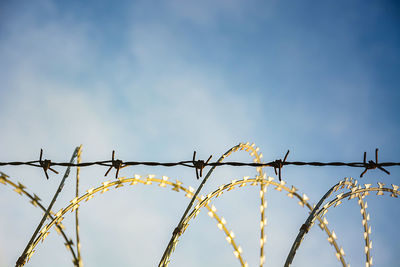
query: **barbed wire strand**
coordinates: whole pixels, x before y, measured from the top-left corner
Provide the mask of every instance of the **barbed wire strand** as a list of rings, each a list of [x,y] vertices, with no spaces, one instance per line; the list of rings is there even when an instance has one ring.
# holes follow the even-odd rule
[[[110,167],[105,174],[106,177],[113,167],[117,170],[115,176],[117,179],[120,169],[130,166],[136,166],[140,165],[149,166],[158,166],[169,167],[182,166],[196,169],[196,178],[202,177],[202,171],[205,167],[230,166],[234,166],[239,167],[243,166],[254,167],[270,167],[274,168],[274,171],[279,170],[279,177],[281,177],[281,169],[285,166],[289,165],[298,166],[317,166],[315,167],[330,166],[338,167],[340,166],[360,168],[364,168],[364,171],[360,175],[361,178],[368,170],[378,169],[389,175],[391,174],[384,167],[400,166],[400,162],[378,162],[378,149],[375,150],[375,161],[372,160],[366,161],[366,152],[364,152],[363,162],[342,162],[338,161],[332,162],[323,162],[313,161],[309,162],[299,161],[286,161],[289,150],[286,154],[284,159],[278,159],[273,161],[261,163],[257,162],[237,162],[233,161],[222,162],[218,161],[210,163],[211,155],[207,161],[195,159],[195,152],[192,160],[173,162],[138,161],[123,161],[115,158],[115,151],[113,151],[111,160],[75,163],[67,162],[56,162],[46,159],[42,160],[42,149],[41,151],[39,160],[22,162],[23,161],[4,162],[0,162],[0,166],[19,166],[23,165],[43,168],[47,179],[48,177],[47,170],[51,170],[55,173],[59,173],[51,167],[53,166],[70,167],[87,167],[96,165]]]

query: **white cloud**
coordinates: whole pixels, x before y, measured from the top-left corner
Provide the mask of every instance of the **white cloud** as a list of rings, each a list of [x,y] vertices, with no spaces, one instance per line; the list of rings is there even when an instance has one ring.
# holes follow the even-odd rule
[[[172,22],[134,18],[122,31],[130,42],[117,51],[108,43],[115,57],[105,59],[104,52],[91,36],[95,27],[72,19],[68,15],[41,19],[32,14],[12,19],[16,24],[9,23],[9,31],[0,45],[0,56],[5,59],[0,64],[2,85],[0,105],[2,132],[0,142],[2,149],[1,161],[37,158],[40,147],[44,146],[46,157],[66,162],[75,145],[84,144],[84,160],[103,159],[110,156],[111,150],[115,148],[118,156],[125,160],[179,160],[188,158],[194,149],[198,151],[199,158],[205,158],[210,153],[218,153],[239,142],[262,137],[280,146],[283,141],[301,139],[310,134],[309,141],[322,132],[337,135],[344,134],[353,121],[345,119],[351,108],[347,109],[338,116],[332,116],[331,125],[320,126],[322,115],[317,113],[306,100],[309,96],[299,99],[300,104],[293,109],[290,91],[286,92],[284,103],[271,94],[263,107],[267,94],[231,90],[235,85],[218,68],[191,61],[190,55],[196,51]],[[96,264],[108,252],[110,261],[121,261],[120,265],[138,262],[137,254],[142,257],[140,263],[152,265],[146,257],[160,254],[189,199],[168,190],[161,193],[154,189],[150,194],[141,193],[144,188],[134,188],[124,193],[104,196],[104,200],[82,208],[82,241],[86,265]],[[41,213],[33,209],[24,198],[19,205],[13,200],[16,195],[8,188],[0,187],[11,194],[0,194],[1,203],[9,203],[2,210],[2,225],[13,227],[2,233],[0,242],[13,239],[14,245],[2,254],[0,265],[12,265],[35,224]],[[170,15],[205,28],[213,26],[225,15],[240,19],[244,2],[208,2],[203,5],[193,2],[173,2],[167,4]],[[249,219],[258,218],[257,206],[254,211],[246,211],[248,194],[232,200],[227,195],[220,211],[230,220],[232,229],[237,229],[239,239],[252,248],[257,247],[258,236],[239,235],[244,226],[253,225],[258,229],[258,219],[248,223]],[[43,181],[43,170],[9,167],[1,170],[9,171],[13,178],[28,185],[30,192],[37,192],[47,204],[60,177],[52,174],[50,181]],[[185,247],[178,247],[175,257],[180,263],[190,261],[186,253],[199,258],[198,266],[202,264],[199,249],[207,249],[205,243],[213,239],[215,231],[204,233],[203,223],[200,219],[182,244],[190,244]],[[278,219],[273,219],[269,231],[270,242],[279,246],[270,255],[269,263],[277,264],[292,239]],[[37,249],[45,252],[35,256],[31,266],[53,263],[68,253],[61,249],[53,250],[51,241],[47,241]],[[172,169],[130,168],[121,171],[126,176],[137,170],[160,173],[164,171],[174,174],[187,185],[198,185],[193,170]],[[298,229],[295,219],[301,221],[303,213],[294,219],[291,211],[283,213],[280,199],[273,197],[272,202],[278,207],[267,211],[269,217],[283,219],[295,233]],[[96,167],[82,170],[82,190],[101,183],[106,168]],[[220,169],[204,190],[208,191],[221,184],[230,176],[244,173],[248,170]],[[294,69],[308,58],[297,54],[302,48],[295,46],[286,59],[290,63],[296,55]],[[59,208],[69,202],[73,193],[71,178],[60,199]],[[209,248],[224,246],[223,256],[232,254],[219,232],[218,244],[211,244]],[[251,262],[257,262],[257,251],[243,247]],[[213,251],[209,251],[209,261],[225,259]],[[319,261],[332,251],[327,245],[318,256]],[[310,242],[306,250],[319,249],[319,242]],[[45,13],[57,12],[57,8],[49,4]],[[312,194],[318,196],[319,188],[314,185]],[[263,134],[258,134],[257,123],[261,123]],[[138,240],[132,241],[129,234],[134,232]],[[304,262],[314,255],[305,252],[305,257]],[[173,208],[167,209],[163,205],[168,202]],[[281,114],[286,108],[285,103],[292,109]],[[285,133],[291,140],[282,140]],[[312,128],[311,134],[302,130]],[[339,82],[331,88],[343,86]],[[25,225],[16,218],[24,218]],[[231,206],[246,210],[240,212]],[[102,236],[103,231],[111,231]]]
[[[245,122],[249,107],[244,104],[239,97],[228,93],[227,84],[209,73],[198,69],[190,69],[190,64],[176,54],[168,56],[168,50],[161,46],[148,45],[163,41],[166,46],[175,46],[173,38],[167,38],[169,32],[162,35],[154,31],[155,39],[142,37],[143,32],[136,33],[136,43],[135,58],[139,58],[141,64],[149,66],[158,60],[170,60],[175,67],[167,70],[151,82],[143,80],[138,84],[134,77],[129,79],[130,69],[110,70],[110,76],[118,72],[126,83],[125,91],[111,91],[106,88],[113,83],[113,77],[101,77],[101,81],[89,85],[79,82],[79,76],[90,74],[95,66],[93,58],[99,51],[92,50],[95,46],[86,34],[86,29],[79,24],[52,21],[39,26],[34,23],[29,26],[23,24],[22,32],[15,31],[2,43],[0,53],[6,56],[7,64],[1,67],[8,73],[1,78],[6,80],[8,89],[2,92],[1,123],[4,128],[1,141],[4,161],[26,157],[37,157],[40,147],[45,148],[45,156],[57,161],[65,161],[66,150],[70,153],[75,145],[83,144],[85,159],[103,159],[115,147],[122,149],[120,154],[125,155],[136,146],[141,151],[149,150],[170,155],[170,151],[174,151],[174,158],[187,154],[187,150],[198,149],[205,151],[225,150],[230,143],[237,144],[239,138],[247,133],[251,124]],[[15,178],[28,185],[29,191],[39,194],[46,204],[52,195],[58,179],[51,175],[51,181],[43,183],[42,173],[38,171],[31,175],[33,169],[15,170],[8,168]],[[42,265],[49,262],[48,256],[50,252],[56,257],[66,252],[61,250],[53,253],[47,244],[42,246],[31,262],[31,266]],[[142,235],[149,235],[151,240],[146,249],[135,244],[144,258],[153,254],[150,250],[160,231],[148,234],[144,231],[139,231]],[[157,217],[161,221],[159,208],[137,211],[146,220]],[[87,241],[88,264],[103,252]],[[37,222],[26,213],[31,208],[28,203],[19,216],[27,216],[26,224],[30,225],[24,232],[29,233]],[[99,184],[90,177],[93,171],[82,172],[82,191],[89,184]],[[72,193],[71,179],[59,200],[58,208],[69,199],[67,195]],[[125,224],[135,229],[141,229],[149,224],[138,223],[132,214]],[[20,248],[14,247],[4,260],[6,265],[13,264]],[[126,236],[124,227],[115,229],[115,236],[122,238]],[[113,225],[118,218],[104,217],[104,225]],[[2,235],[2,240],[13,238],[14,228]],[[129,201],[118,205],[118,210],[130,210]],[[170,225],[165,225],[159,229],[168,238]],[[12,204],[2,213],[7,219],[12,211]],[[124,52],[116,61],[131,67],[124,59]],[[119,108],[116,94],[122,95],[123,106]],[[125,246],[124,251],[128,251],[131,241],[120,240]],[[151,69],[138,73],[152,78]],[[118,255],[119,247],[110,248],[111,255]],[[123,258],[136,263],[137,258]],[[103,208],[110,209],[112,205],[105,203]],[[24,244],[24,240],[18,238],[18,244]],[[137,95],[144,95],[144,100],[138,99]],[[175,224],[174,217],[167,220]],[[146,201],[144,197],[136,202]],[[159,243],[159,247],[163,249],[164,244]],[[90,240],[96,237],[86,237]],[[180,205],[187,203],[180,201]]]

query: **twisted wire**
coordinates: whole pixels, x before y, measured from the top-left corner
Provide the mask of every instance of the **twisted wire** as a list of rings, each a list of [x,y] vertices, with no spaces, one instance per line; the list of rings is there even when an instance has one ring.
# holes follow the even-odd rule
[[[59,173],[51,167],[57,166],[68,167],[87,167],[96,165],[109,167],[106,176],[112,168],[116,168],[116,179],[118,176],[119,170],[126,167],[142,165],[147,166],[160,166],[169,167],[182,166],[196,169],[196,175],[199,179],[199,171],[201,178],[201,174],[204,167],[233,166],[238,167],[242,166],[255,167],[272,167],[275,171],[279,168],[279,178],[281,173],[281,169],[285,166],[289,165],[298,166],[316,166],[320,167],[327,166],[343,166],[359,168],[364,168],[364,171],[360,175],[361,178],[368,170],[379,169],[387,174],[391,174],[384,167],[400,166],[400,162],[378,162],[378,148],[375,151],[375,161],[371,160],[367,161],[365,151],[364,153],[363,162],[342,162],[338,161],[332,162],[322,162],[314,161],[310,162],[298,161],[286,161],[287,153],[284,160],[280,159],[268,162],[233,162],[235,161],[227,162],[228,161],[223,162],[219,160],[215,162],[210,162],[211,155],[207,161],[201,160],[195,160],[195,152],[193,159],[189,160],[174,162],[137,161],[124,161],[114,158],[115,151],[113,151],[111,160],[96,161],[90,162],[56,162],[46,159],[42,160],[43,151],[41,150],[39,160],[29,161],[24,162],[20,161],[6,162],[0,162],[0,166],[19,166],[24,165],[43,168],[46,176],[48,178],[47,170]],[[245,145],[249,146],[249,141]]]
[[[363,162],[318,162],[286,161],[288,152],[283,160],[279,159],[265,163],[261,161],[262,155],[253,143],[240,144],[227,151],[217,162],[210,162],[211,155],[207,161],[195,159],[196,151],[192,160],[175,162],[133,161],[123,161],[115,158],[115,151],[113,151],[111,160],[88,162],[81,162],[80,157],[81,146],[74,153],[74,157],[78,154],[78,162],[53,162],[47,158],[42,160],[43,150],[41,150],[39,160],[23,162],[19,161],[7,162],[0,162],[0,166],[17,166],[24,165],[42,168],[47,179],[49,179],[48,170],[58,174],[52,166],[69,167],[52,201],[47,209],[39,203],[40,199],[37,195],[32,196],[24,190],[24,186],[20,183],[16,184],[7,181],[6,176],[0,172],[0,183],[13,185],[15,193],[24,194],[30,198],[33,205],[38,206],[45,211],[45,215],[18,261],[16,266],[21,266],[30,259],[38,242],[43,240],[48,236],[50,228],[55,225],[66,241],[65,246],[72,252],[74,265],[80,267],[82,263],[80,252],[79,223],[78,214],[79,202],[85,199],[90,200],[101,188],[101,193],[108,191],[111,186],[120,187],[128,181],[117,177],[120,169],[130,166],[144,165],[149,166],[162,166],[167,167],[182,166],[196,169],[196,178],[201,177],[203,169],[208,166],[211,168],[196,191],[192,188],[184,190],[178,182],[173,185],[164,178],[158,181],[152,177],[147,177],[145,184],[151,184],[153,178],[162,187],[169,183],[175,191],[182,189],[191,200],[187,208],[173,234],[160,262],[159,266],[168,266],[170,257],[176,246],[180,237],[185,231],[189,225],[189,221],[196,217],[202,207],[206,207],[209,211],[209,216],[216,219],[218,228],[224,231],[227,241],[233,246],[235,255],[243,267],[248,265],[242,258],[242,248],[236,245],[233,232],[228,230],[225,225],[226,221],[223,217],[219,218],[215,213],[216,209],[214,205],[209,206],[211,199],[220,196],[225,190],[230,191],[238,185],[243,188],[250,180],[252,185],[260,184],[260,267],[265,263],[264,245],[266,241],[265,228],[266,224],[265,211],[266,207],[265,194],[269,185],[276,185],[275,190],[287,190],[289,197],[297,196],[300,206],[306,206],[311,210],[310,215],[302,226],[298,235],[286,260],[285,267],[290,265],[305,235],[314,224],[315,220],[319,221],[321,229],[328,233],[328,240],[334,247],[336,251],[336,256],[343,266],[347,266],[344,260],[344,249],[338,246],[335,240],[337,236],[326,227],[328,223],[325,216],[330,207],[340,205],[345,197],[350,199],[358,197],[364,233],[366,262],[367,267],[372,265],[370,233],[370,226],[368,225],[369,215],[366,211],[367,205],[363,198],[373,191],[377,191],[377,195],[382,195],[386,192],[391,192],[391,197],[399,197],[398,186],[392,185],[393,189],[384,187],[384,183],[378,183],[379,187],[371,187],[371,184],[366,184],[364,188],[357,186],[357,181],[353,179],[341,181],[332,187],[321,199],[317,205],[311,206],[306,195],[300,196],[294,187],[290,189],[285,187],[285,182],[281,180],[281,169],[286,165],[301,166],[342,166],[364,168],[360,176],[361,178],[368,170],[377,169],[389,174],[391,173],[383,167],[400,166],[400,162],[378,162],[378,149],[375,150],[375,161],[371,160],[367,161],[365,151]],[[223,165],[232,166],[241,166],[256,167],[258,173],[255,179],[244,179],[240,181],[235,180],[228,184],[221,186],[216,190],[206,196],[199,196],[200,191],[215,168]],[[112,169],[116,170],[115,177],[119,178],[114,182],[108,181],[98,188],[89,190],[83,196],[79,197],[79,176],[80,168],[96,165],[108,167],[105,177]],[[76,182],[76,194],[70,205],[55,214],[50,210],[63,186],[70,167],[77,167]],[[76,255],[72,247],[72,240],[67,238],[62,229],[63,216],[68,210],[75,211],[75,222],[77,246]],[[247,150],[254,157],[253,162],[223,162],[231,153],[240,150]],[[274,182],[272,177],[267,177],[263,171],[263,167],[274,167],[275,174],[279,170],[279,183]],[[346,187],[351,191],[339,194],[321,208],[324,201],[340,188]],[[52,222],[42,227],[45,218],[51,218]],[[141,183],[138,179],[134,178],[131,184]],[[195,199],[199,203],[192,209]]]

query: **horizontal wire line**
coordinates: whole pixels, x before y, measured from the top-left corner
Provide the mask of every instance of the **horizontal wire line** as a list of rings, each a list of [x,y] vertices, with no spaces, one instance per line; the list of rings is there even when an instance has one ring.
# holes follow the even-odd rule
[[[359,167],[365,167],[369,165],[369,163],[357,162],[307,162],[297,161],[291,162],[288,161],[279,163],[284,166],[286,165],[305,166],[303,165],[316,166],[336,166]],[[187,161],[173,162],[152,162],[130,161],[126,162],[122,161],[123,167],[128,166],[135,166],[139,165],[152,166],[162,166],[166,167],[183,166],[187,167],[196,168],[193,164],[192,159]],[[270,161],[272,162],[260,163],[236,162],[214,162],[204,163],[204,166],[222,166],[224,165],[233,166],[266,167],[277,167],[277,161]],[[85,167],[97,165],[102,166],[112,166],[112,160],[105,161],[88,162],[78,163],[56,162],[51,161],[50,166],[80,167]],[[19,166],[24,165],[38,167],[43,167],[40,165],[40,161],[34,161],[24,162],[16,161],[14,162],[0,162],[0,166]],[[391,166],[400,166],[400,162],[384,162],[376,164],[376,166],[386,167]]]

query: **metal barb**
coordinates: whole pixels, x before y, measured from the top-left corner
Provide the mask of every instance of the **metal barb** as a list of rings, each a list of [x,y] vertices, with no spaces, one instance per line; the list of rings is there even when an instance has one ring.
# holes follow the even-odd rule
[[[193,156],[192,162],[193,166],[196,170],[196,178],[198,179],[202,177],[202,172],[204,168],[208,164],[212,157],[212,155],[211,155],[205,163],[204,160],[196,160],[196,151],[194,151]]]
[[[32,236],[30,240],[26,246],[23,252],[16,262],[16,267],[19,267],[24,265],[27,259],[29,259],[29,254],[34,252],[32,251],[28,252],[35,240],[35,239],[43,225],[45,221],[49,215],[52,208],[59,194],[62,190],[66,179],[69,175],[71,166],[70,168],[70,165],[65,172],[65,173],[60,183],[58,188],[55,193],[52,200],[45,213]],[[69,163],[72,164],[74,160],[77,155],[78,151],[79,148],[77,147],[74,152]],[[38,162],[41,162],[42,155],[42,151],[41,149],[40,161]]]
[[[364,177],[363,176],[367,171],[371,169],[375,169],[377,168],[389,175],[390,175],[390,172],[385,169],[379,164],[378,159],[378,153],[379,149],[377,148],[376,147],[375,154],[375,162],[372,160],[366,161],[366,152],[364,152],[363,163],[365,169],[360,175],[360,177]]]
[[[286,161],[289,151],[286,154],[283,160],[281,159],[269,162],[218,162],[209,162],[210,158],[205,163],[204,161],[195,159],[196,152],[192,155],[194,159],[176,162],[150,162],[114,160],[115,153],[113,150],[113,159],[109,160],[90,162],[73,163],[63,162],[53,162],[49,160],[42,160],[43,151],[41,149],[40,160],[29,161],[25,162],[16,161],[12,162],[0,162],[0,166],[7,166],[5,165],[16,166],[25,165],[42,168],[44,171],[47,179],[49,179],[47,171],[50,170],[58,174],[58,172],[51,168],[53,166],[76,167],[85,167],[97,165],[109,167],[105,175],[106,177],[113,167],[116,169],[116,179],[119,174],[119,170],[128,166],[144,165],[147,166],[163,166],[167,167],[182,166],[193,168],[196,168],[196,176],[198,180],[202,175],[202,170],[207,166],[217,167],[220,166],[234,166],[238,167],[242,166],[261,167],[273,167],[276,175],[278,175],[278,169],[279,171],[279,180],[281,180],[281,170],[284,165],[307,166],[343,166],[360,168],[364,168],[364,169],[360,176],[361,178],[369,169],[373,169],[377,168],[386,173],[389,174],[391,173],[384,168],[392,166],[400,166],[400,162],[382,162],[378,163],[378,150],[377,148],[375,162],[371,160],[367,162],[366,155],[366,151],[364,154],[364,162],[312,162],[296,161],[294,162]]]
[[[274,169],[275,173],[279,178],[279,181],[281,181],[281,170],[284,165],[285,165],[288,155],[290,152],[290,150],[288,150],[284,157],[283,161],[280,159],[274,161],[273,164]],[[278,168],[279,172],[279,175],[278,175],[277,170]]]
[[[119,170],[127,166],[121,166],[123,165],[123,161],[119,160],[120,159],[115,160],[115,152],[113,149],[112,154],[112,158],[111,165],[105,174],[106,177],[112,168],[115,168],[117,170],[116,173],[115,178],[118,178]]]
[[[49,179],[49,177],[47,171],[48,170],[50,170],[57,174],[59,173],[55,170],[51,168],[51,160],[45,159],[46,160],[42,160],[43,150],[44,149],[41,149],[40,154],[39,163],[42,168],[43,168],[46,178]]]

